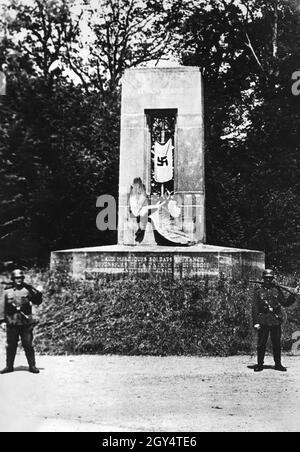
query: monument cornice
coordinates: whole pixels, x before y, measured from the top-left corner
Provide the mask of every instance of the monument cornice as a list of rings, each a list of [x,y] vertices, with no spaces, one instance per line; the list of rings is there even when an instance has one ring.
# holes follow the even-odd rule
[[[153,68],[149,67],[135,68],[130,68],[126,70],[125,77],[127,73],[134,72],[148,72],[146,73],[162,71],[163,72],[171,72],[173,73],[175,69],[177,73],[178,72],[198,72],[202,73],[200,67],[194,66],[176,66],[172,67],[157,67]]]

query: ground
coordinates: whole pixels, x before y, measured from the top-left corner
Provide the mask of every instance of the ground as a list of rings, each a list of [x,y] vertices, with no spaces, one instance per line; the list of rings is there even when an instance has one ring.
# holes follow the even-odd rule
[[[25,357],[22,352],[17,355],[15,374],[1,375],[0,396],[0,431],[75,432],[129,432],[133,431],[150,432],[170,431],[187,432],[245,432],[264,431],[271,432],[286,431],[291,432],[300,430],[299,402],[300,378],[300,357],[286,356],[284,362],[289,367],[287,375],[268,369],[257,375],[248,367],[255,363],[254,357],[243,356],[230,358],[87,356],[38,356],[37,362],[41,371],[40,375],[33,375],[27,372]],[[268,357],[267,364],[272,364],[272,358]],[[4,360],[4,354],[2,350],[0,358]]]

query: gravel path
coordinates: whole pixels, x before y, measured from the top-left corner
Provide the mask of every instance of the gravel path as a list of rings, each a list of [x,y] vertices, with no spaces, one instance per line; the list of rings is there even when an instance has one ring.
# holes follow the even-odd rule
[[[290,369],[286,375],[269,369],[258,375],[247,367],[254,364],[254,358],[245,356],[228,358],[160,357],[84,356],[38,357],[41,375],[28,374],[24,354],[20,353],[16,362],[17,371],[13,374],[0,376],[0,431],[74,432],[151,431],[207,432],[234,431],[249,432],[258,431],[300,431],[300,357],[286,356],[284,362]],[[268,356],[268,364],[272,364],[272,359]],[[5,360],[2,352],[0,358]]]

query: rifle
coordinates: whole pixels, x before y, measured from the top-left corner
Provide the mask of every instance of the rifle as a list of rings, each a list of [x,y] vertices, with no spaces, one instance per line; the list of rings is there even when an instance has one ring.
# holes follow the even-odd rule
[[[8,287],[12,287],[13,285],[12,281],[1,281],[0,284]]]
[[[40,305],[42,302],[42,293],[41,291],[36,289],[31,285],[24,282],[23,285],[30,293],[33,299],[33,304]],[[14,285],[12,281],[0,281],[0,284],[5,286],[5,289],[10,289],[14,287]]]
[[[42,293],[40,290],[36,289],[32,286],[30,284],[24,283],[24,287],[30,292],[32,299],[32,303],[36,305],[40,305],[42,302],[43,298]]]
[[[287,292],[292,295],[299,295],[299,287],[295,288],[287,287],[289,286],[284,286],[278,283],[272,283],[272,285],[276,288],[278,288]],[[249,280],[248,282],[250,283],[263,285],[264,283],[263,281]]]
[[[11,304],[14,308],[15,309],[15,313],[19,314],[28,321],[29,320],[29,316],[28,316],[23,312],[21,311],[21,307],[18,307],[15,303],[11,303]]]

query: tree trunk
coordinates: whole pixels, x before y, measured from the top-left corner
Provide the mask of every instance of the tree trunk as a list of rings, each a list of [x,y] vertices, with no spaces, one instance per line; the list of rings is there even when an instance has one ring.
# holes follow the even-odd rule
[[[274,17],[273,32],[272,43],[273,53],[273,57],[276,58],[277,58],[278,50],[278,2],[280,1],[276,0],[273,0]]]

